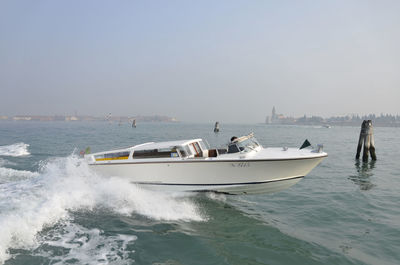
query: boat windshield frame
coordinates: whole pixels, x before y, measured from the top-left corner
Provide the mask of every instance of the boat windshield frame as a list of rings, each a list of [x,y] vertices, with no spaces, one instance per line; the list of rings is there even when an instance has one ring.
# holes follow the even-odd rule
[[[252,132],[250,135],[244,136],[241,137],[236,139],[231,143],[228,145],[231,147],[236,145],[236,148],[230,148],[228,149],[235,150],[235,149],[238,151],[234,151],[230,153],[238,152],[245,153],[245,152],[249,152],[256,149],[261,146],[257,140],[254,136]]]

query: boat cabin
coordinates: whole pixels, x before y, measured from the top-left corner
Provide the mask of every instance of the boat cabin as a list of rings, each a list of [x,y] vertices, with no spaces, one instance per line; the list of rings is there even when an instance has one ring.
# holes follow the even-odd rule
[[[153,142],[137,145],[127,149],[102,152],[86,155],[84,156],[93,162],[99,162],[121,160],[155,159],[176,158],[196,158],[213,156],[217,156],[217,153],[214,149],[214,152],[210,151],[208,145],[201,139],[195,139],[191,140],[187,140],[164,142],[155,143]]]
[[[192,140],[188,140],[176,141],[153,143],[143,144],[139,146],[134,146],[133,148],[132,159],[155,158],[174,158],[178,157],[182,158],[199,157],[203,157],[207,150],[209,149],[207,144],[201,139],[194,139]]]
[[[209,145],[201,139],[186,140],[162,142],[154,143],[156,142],[151,142],[138,145],[125,149],[102,152],[86,155],[84,156],[91,162],[95,162],[104,163],[115,162],[123,160],[127,160],[134,161],[146,159],[174,159],[178,158],[183,159],[192,159],[199,158],[216,157],[223,154],[228,154],[241,152],[242,153],[254,150],[260,146],[256,139],[255,139],[252,134],[240,137],[232,137],[231,142],[229,143],[227,148],[219,149],[210,149]]]

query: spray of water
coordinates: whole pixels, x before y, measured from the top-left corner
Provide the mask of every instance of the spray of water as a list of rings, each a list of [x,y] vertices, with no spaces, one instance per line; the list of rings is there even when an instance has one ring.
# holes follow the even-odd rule
[[[11,257],[7,251],[11,248],[33,248],[38,246],[37,234],[46,227],[50,227],[72,217],[68,214],[72,211],[89,211],[99,207],[120,215],[140,214],[153,219],[171,221],[202,221],[207,219],[190,197],[149,191],[140,188],[125,179],[115,178],[104,178],[93,173],[85,162],[74,155],[68,157],[52,159],[43,163],[37,176],[16,182],[0,184],[0,264]]]
[[[14,181],[19,181],[25,179],[39,176],[39,173],[35,172],[28,171],[22,170],[17,170],[9,168],[6,168],[0,167],[0,184],[3,183]]]

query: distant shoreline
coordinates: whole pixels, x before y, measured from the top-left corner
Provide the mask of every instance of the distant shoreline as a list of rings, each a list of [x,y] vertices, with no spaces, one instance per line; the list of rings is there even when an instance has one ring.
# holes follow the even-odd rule
[[[372,120],[373,126],[384,127],[400,127],[400,115],[384,114],[379,115],[371,114],[362,116],[355,114],[350,115],[334,116],[327,118],[322,117],[313,115],[311,116],[304,115],[304,116],[298,118],[286,116],[283,114],[278,114],[274,105],[270,116],[266,116],[265,124],[269,124],[273,125],[277,124],[284,125],[303,125],[322,126],[326,127],[335,126],[360,126],[364,120]]]
[[[54,115],[50,116],[46,115],[18,115],[10,117],[6,116],[0,116],[0,121],[33,121],[52,122],[56,121],[63,122],[70,122],[89,121],[112,122],[133,122],[134,120],[137,122],[179,122],[176,118],[160,115],[156,115],[144,116],[141,115],[137,116],[113,116],[109,115],[105,117],[100,117],[84,115],[81,116],[79,115],[66,116],[62,115]]]
[[[253,123],[261,126],[318,126],[322,128],[326,127],[327,129],[333,127],[360,127],[362,122],[357,123],[355,122],[343,122],[339,123],[330,123],[328,127],[326,123]],[[75,120],[71,121],[61,120],[39,120],[35,119],[29,120],[15,120],[11,118],[7,119],[0,119],[0,123],[3,122],[14,122],[18,123],[25,122],[31,122],[33,123],[38,122],[42,122],[46,123],[51,122],[70,122],[74,123],[87,122],[101,122],[106,123],[104,122],[115,123],[132,123],[132,120],[121,120],[117,119],[109,120],[102,119],[86,120]],[[137,120],[137,122],[144,123],[180,123],[199,124],[203,124],[206,122],[201,122],[197,123],[181,121],[173,120],[172,121],[168,120],[155,120],[147,119],[145,120]],[[372,121],[374,127],[381,127],[400,128],[400,123],[381,123]],[[242,123],[233,123],[239,125]],[[244,124],[249,125],[249,122]],[[227,124],[233,124],[231,123],[224,123]]]
[[[330,124],[322,123],[280,123],[282,124],[276,123],[259,123],[259,124],[267,126],[318,126],[325,127],[326,125],[330,126],[326,128],[335,127],[361,127],[362,121],[358,123],[356,122],[348,122],[328,123]],[[393,128],[400,127],[400,123],[384,123],[374,122],[374,120],[372,120],[373,126],[376,127],[391,127]]]

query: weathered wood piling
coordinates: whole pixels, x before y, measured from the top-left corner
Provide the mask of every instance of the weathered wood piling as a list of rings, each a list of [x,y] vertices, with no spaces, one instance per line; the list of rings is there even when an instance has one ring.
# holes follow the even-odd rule
[[[362,159],[365,163],[366,162],[368,161],[368,153],[370,153],[372,161],[377,159],[376,157],[374,139],[372,121],[370,120],[364,120],[361,126],[361,128],[358,145],[357,150],[356,159],[359,159],[362,146],[363,145],[364,145],[363,150],[363,155]]]
[[[214,128],[214,132],[217,133],[218,133],[220,129],[219,127],[219,123],[218,120],[215,124]]]

